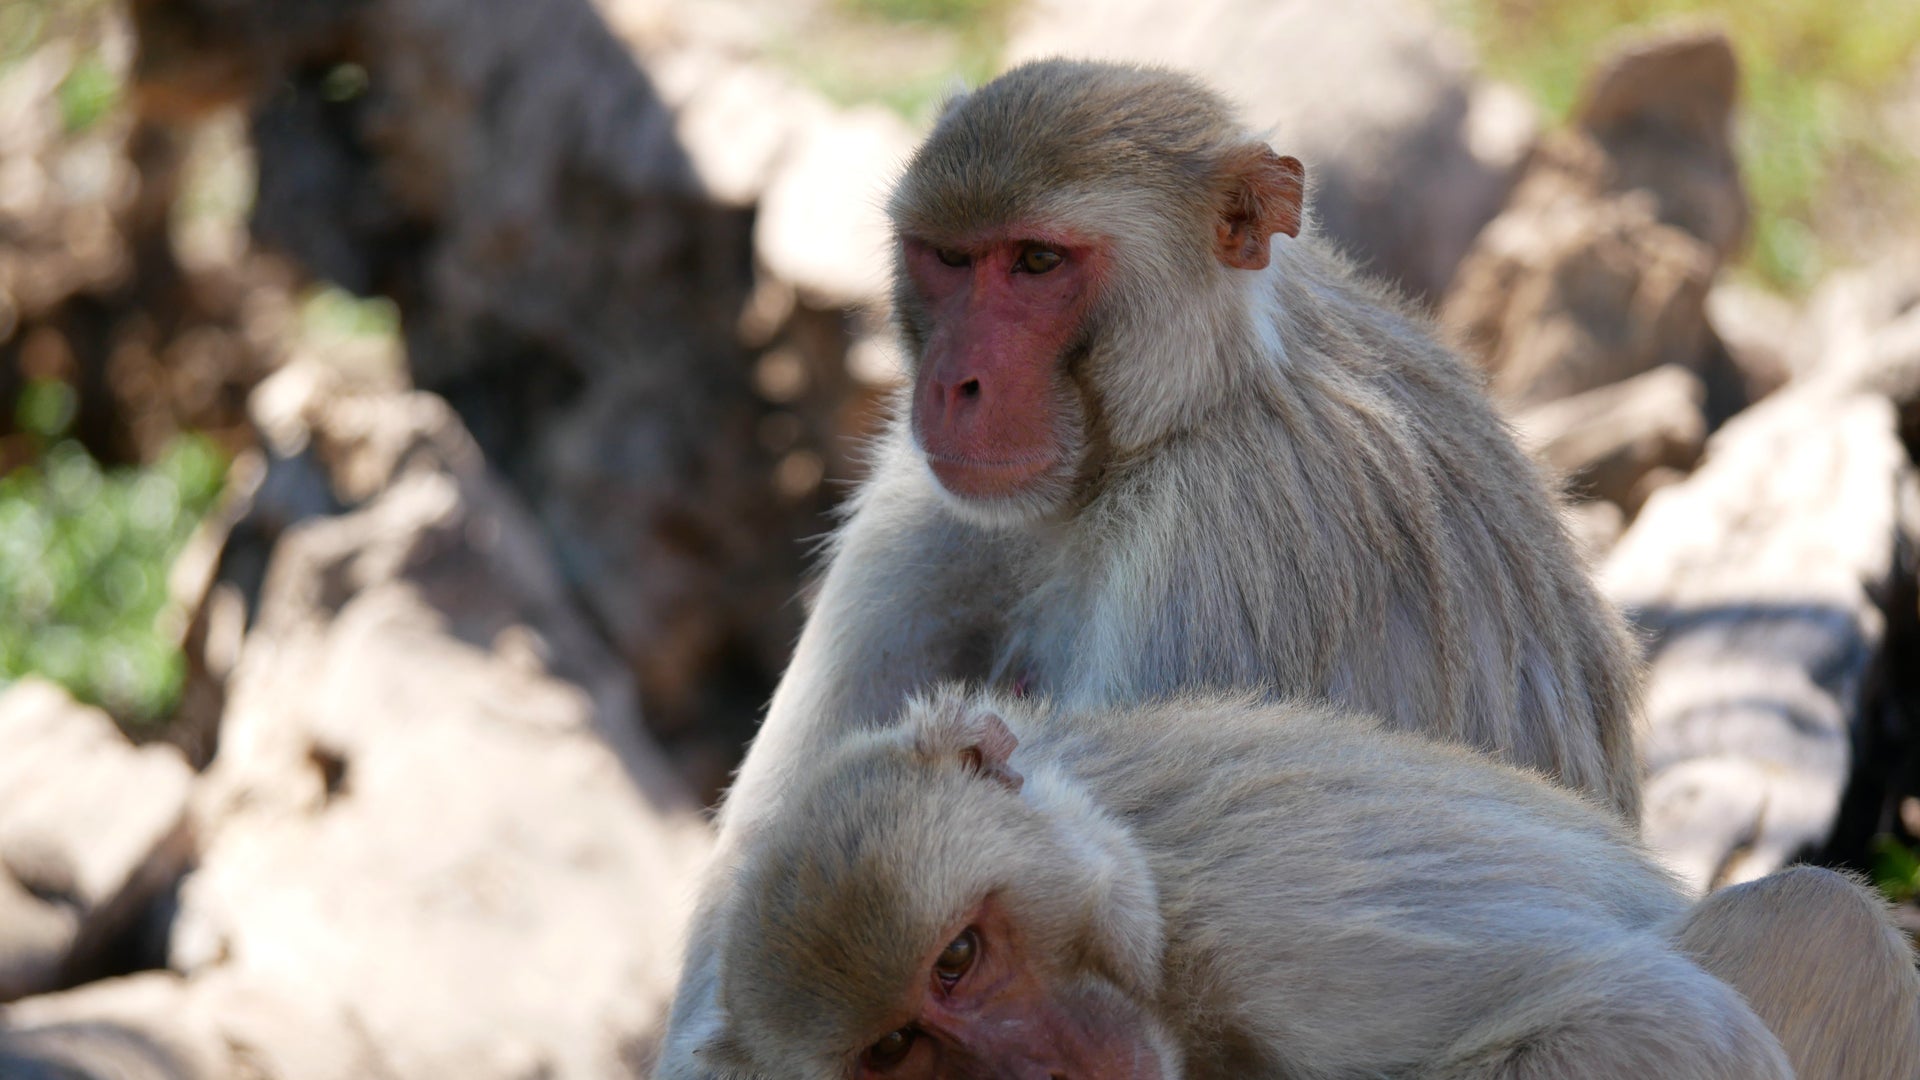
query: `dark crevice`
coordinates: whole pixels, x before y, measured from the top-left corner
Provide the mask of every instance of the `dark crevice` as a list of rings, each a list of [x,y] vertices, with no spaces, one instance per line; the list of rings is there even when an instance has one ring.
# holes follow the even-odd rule
[[[333,749],[315,743],[308,748],[308,759],[320,775],[326,800],[328,804],[347,791],[348,763],[344,755]]]

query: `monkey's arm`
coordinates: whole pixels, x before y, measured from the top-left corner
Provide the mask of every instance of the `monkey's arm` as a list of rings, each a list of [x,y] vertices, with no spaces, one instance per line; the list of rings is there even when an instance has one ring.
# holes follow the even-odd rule
[[[878,456],[874,475],[858,496],[853,514],[836,537],[829,566],[793,656],[775,692],[766,717],[725,800],[721,816],[722,836],[731,838],[771,812],[793,779],[810,771],[841,736],[892,720],[908,695],[941,679],[984,679],[996,626],[1011,593],[1006,540],[960,521],[946,511],[903,431],[894,431]]]
[[[892,718],[908,696],[942,678],[983,678],[998,614],[1004,610],[1011,575],[1004,541],[958,521],[944,510],[903,430],[896,428],[878,454],[873,475],[859,494],[851,517],[837,536],[827,571],[795,651],[721,813],[719,844],[690,933],[684,966],[655,1075],[663,1080],[690,1080],[720,1075],[694,1054],[717,1030],[717,904],[725,889],[727,867],[742,835],[776,812],[794,780],[816,765],[841,737]]]

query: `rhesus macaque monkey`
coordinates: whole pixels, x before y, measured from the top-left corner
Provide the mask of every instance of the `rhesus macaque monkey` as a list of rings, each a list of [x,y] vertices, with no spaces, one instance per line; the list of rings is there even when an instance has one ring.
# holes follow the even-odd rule
[[[976,699],[946,688],[909,707],[903,724],[842,739],[784,801],[782,815],[743,841],[723,924],[718,986],[726,1024],[700,1054],[722,1072],[797,1078],[1163,1080],[1356,1077],[1753,1080],[1794,1076],[1894,1080],[1920,1068],[1920,992],[1910,951],[1872,896],[1827,870],[1797,869],[1760,884],[1807,893],[1784,910],[1823,910],[1848,926],[1829,940],[1847,964],[1796,951],[1800,938],[1751,938],[1724,955],[1705,942],[1687,901],[1615,816],[1520,769],[1320,705],[1262,704],[1247,693],[1069,715],[1031,701]],[[1765,991],[1803,1003],[1799,1014],[1773,1030],[1714,966],[1720,960]]]
[[[1260,687],[1273,694],[1323,697],[1530,766],[1637,819],[1639,774],[1630,733],[1637,706],[1636,655],[1619,616],[1597,595],[1565,535],[1552,499],[1469,373],[1420,316],[1305,234],[1302,167],[1237,126],[1226,103],[1185,76],[1121,66],[1047,60],[1019,67],[951,104],[907,167],[889,206],[897,234],[895,306],[913,380],[843,529],[793,659],[722,812],[717,880],[737,839],[781,813],[785,791],[844,739],[890,718],[910,694],[942,678],[966,679],[1079,707],[1139,701],[1194,687]],[[703,1076],[688,1052],[712,1025],[713,910],[696,919],[660,1076]]]

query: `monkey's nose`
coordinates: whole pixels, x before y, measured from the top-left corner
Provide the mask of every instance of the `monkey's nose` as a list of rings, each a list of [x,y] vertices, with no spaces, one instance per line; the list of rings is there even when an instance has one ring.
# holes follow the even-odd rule
[[[964,414],[980,403],[984,389],[978,377],[970,377],[952,382],[941,381],[935,384],[935,390],[941,410],[950,421]]]

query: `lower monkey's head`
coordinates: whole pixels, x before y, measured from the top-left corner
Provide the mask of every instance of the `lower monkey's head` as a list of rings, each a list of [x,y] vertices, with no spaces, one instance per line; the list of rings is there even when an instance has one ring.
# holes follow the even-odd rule
[[[1187,78],[1170,72],[1094,63],[1045,61],[1021,66],[951,104],[908,166],[889,204],[898,240],[895,299],[913,370],[911,421],[918,448],[940,486],[963,513],[987,522],[1018,521],[1063,509],[1109,454],[1149,445],[1192,414],[1197,399],[1229,392],[1210,356],[1244,319],[1245,274],[1268,266],[1272,234],[1299,232],[1303,189],[1302,166],[1240,131],[1224,101]]]
[[[1038,775],[1029,783],[1010,762],[1016,739],[996,713],[949,692],[912,706],[905,724],[857,741],[790,803],[791,809],[747,846],[727,898],[719,994],[727,1030],[703,1051],[715,1067],[765,1075],[834,1078],[1036,1077],[1093,1080],[1172,1080],[1177,1066],[1146,1007],[1157,987],[1162,934],[1153,889],[1125,834]]]

